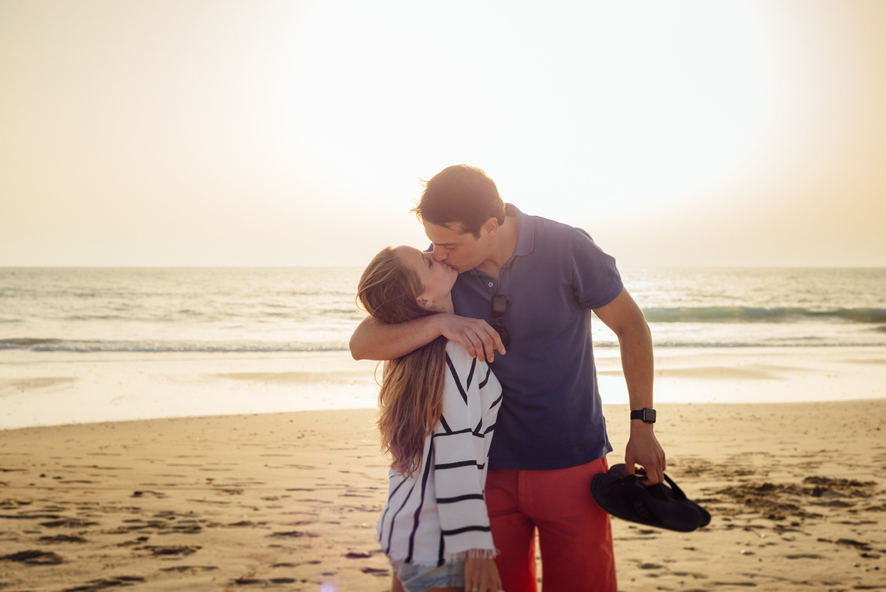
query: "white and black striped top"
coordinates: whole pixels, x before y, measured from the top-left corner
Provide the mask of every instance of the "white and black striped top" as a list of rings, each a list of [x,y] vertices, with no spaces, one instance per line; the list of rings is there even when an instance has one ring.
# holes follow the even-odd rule
[[[486,364],[470,357],[462,345],[449,341],[446,350],[447,371],[443,396],[443,408],[441,421],[426,439],[420,468],[409,479],[390,471],[389,495],[377,527],[378,536],[383,550],[391,560],[423,565],[441,565],[466,556],[494,557],[495,553],[484,496],[487,461],[497,415],[501,401],[501,386]]]

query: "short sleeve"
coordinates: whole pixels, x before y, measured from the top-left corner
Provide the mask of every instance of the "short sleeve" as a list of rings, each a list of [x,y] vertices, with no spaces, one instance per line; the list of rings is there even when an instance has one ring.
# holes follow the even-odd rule
[[[578,302],[586,309],[597,309],[610,303],[619,295],[624,287],[613,257],[604,252],[593,240],[588,233],[581,229],[575,227],[572,238],[572,258],[573,286],[574,294]]]

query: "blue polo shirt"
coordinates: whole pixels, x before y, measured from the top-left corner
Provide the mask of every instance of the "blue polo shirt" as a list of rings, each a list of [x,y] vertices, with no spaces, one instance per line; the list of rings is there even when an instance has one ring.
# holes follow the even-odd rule
[[[526,215],[508,203],[508,214],[516,213],[517,241],[513,256],[502,266],[497,279],[475,269],[459,275],[452,292],[456,314],[491,321],[491,297],[498,292],[510,300],[501,323],[508,329],[510,340],[506,355],[497,354],[491,367],[502,385],[504,396],[496,427],[488,466],[498,469],[551,470],[580,465],[605,456],[612,449],[608,440],[597,383],[590,327],[590,311],[610,303],[622,291],[623,285],[613,258],[602,251],[585,231],[540,217]]]

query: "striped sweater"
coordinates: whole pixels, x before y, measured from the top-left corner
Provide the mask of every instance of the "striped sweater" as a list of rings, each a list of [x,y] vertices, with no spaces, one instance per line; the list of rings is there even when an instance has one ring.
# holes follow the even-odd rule
[[[447,371],[443,396],[442,419],[425,441],[421,465],[409,479],[391,470],[389,474],[389,495],[377,526],[378,537],[383,550],[391,560],[422,565],[440,565],[468,556],[494,557],[495,553],[484,496],[487,461],[497,414],[501,403],[501,386],[486,364],[470,357],[462,345],[449,341],[446,350]]]

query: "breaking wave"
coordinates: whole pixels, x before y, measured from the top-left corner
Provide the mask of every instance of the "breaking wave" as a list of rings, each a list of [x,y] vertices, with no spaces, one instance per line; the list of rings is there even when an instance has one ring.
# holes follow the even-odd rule
[[[0,350],[26,350],[38,352],[77,352],[86,353],[109,352],[164,353],[266,353],[348,351],[347,343],[250,342],[211,342],[189,341],[126,341],[74,340],[35,338],[0,339]]]

